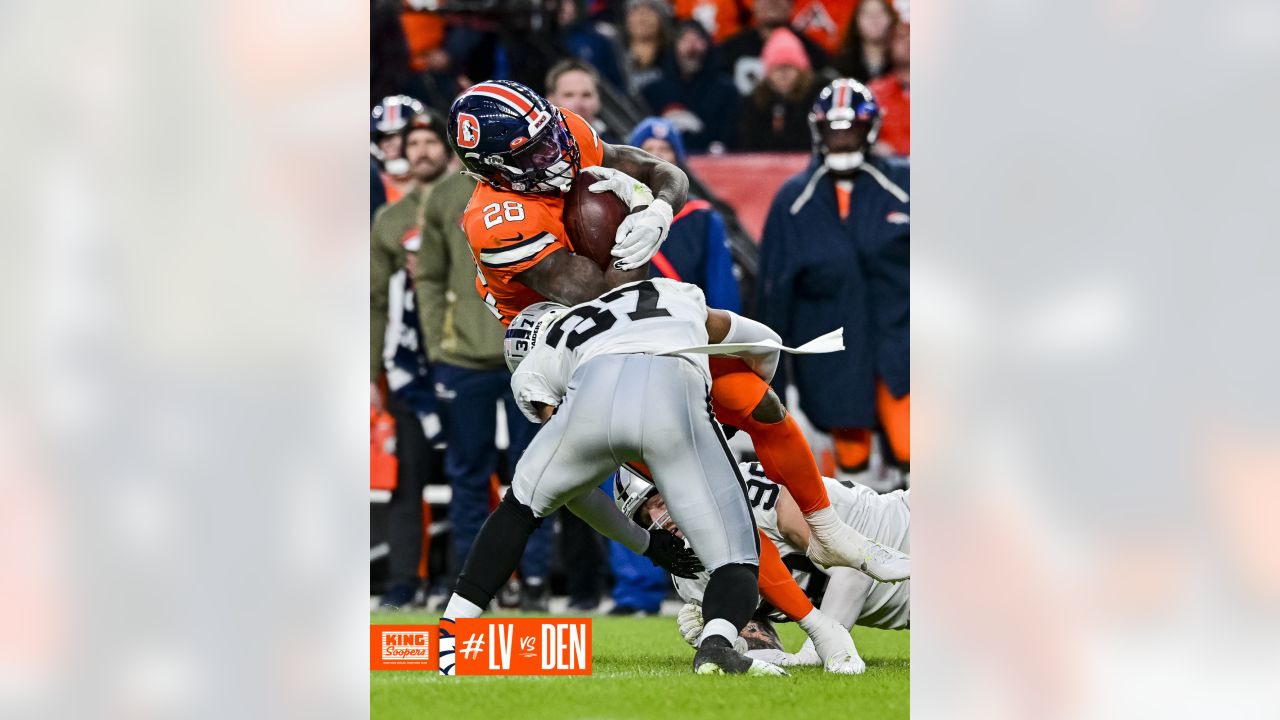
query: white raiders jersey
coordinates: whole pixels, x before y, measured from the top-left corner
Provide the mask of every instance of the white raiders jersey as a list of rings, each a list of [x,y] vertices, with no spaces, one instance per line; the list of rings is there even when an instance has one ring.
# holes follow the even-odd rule
[[[708,312],[703,292],[696,286],[663,278],[656,278],[622,285],[591,301],[572,307],[545,329],[539,343],[524,359],[512,376],[512,388],[515,399],[522,412],[534,422],[540,422],[533,407],[534,401],[557,407],[568,392],[571,377],[578,368],[595,357],[613,354],[658,354],[710,343],[705,329]],[[681,356],[698,367],[709,384],[711,380],[706,355]]]
[[[831,478],[823,478],[828,494],[837,515],[846,523],[866,536],[886,545],[910,553],[909,533],[910,520],[909,491],[900,491],[882,495],[862,485],[846,486]],[[789,544],[779,528],[776,504],[781,487],[766,476],[760,462],[739,464],[748,492],[748,497],[757,526],[775,545],[784,559],[789,555],[805,555],[806,549]],[[909,628],[910,612],[910,580],[896,584],[873,582],[858,619],[858,625],[888,629]],[[709,576],[702,572],[696,580],[672,578],[678,592],[688,602],[700,602]],[[808,574],[796,572],[801,579]]]

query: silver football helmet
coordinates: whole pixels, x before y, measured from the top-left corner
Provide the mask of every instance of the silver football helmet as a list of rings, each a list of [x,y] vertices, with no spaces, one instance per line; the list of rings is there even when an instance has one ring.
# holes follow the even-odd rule
[[[637,516],[639,511],[650,498],[657,494],[657,489],[652,482],[627,467],[622,466],[615,477],[614,492],[615,502],[620,511],[630,519],[638,523]],[[651,518],[650,529],[659,529],[668,521],[669,515],[664,512],[659,518]]]
[[[513,372],[536,345],[544,330],[567,310],[566,306],[552,302],[541,302],[530,305],[520,312],[511,322],[506,331],[504,342],[504,355],[508,369]]]

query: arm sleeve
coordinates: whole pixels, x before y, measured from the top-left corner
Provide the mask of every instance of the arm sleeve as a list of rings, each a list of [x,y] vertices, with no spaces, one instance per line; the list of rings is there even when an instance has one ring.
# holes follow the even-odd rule
[[[599,488],[594,488],[591,492],[580,495],[566,504],[573,513],[586,522],[600,534],[623,545],[633,552],[641,555],[648,548],[649,533],[622,514],[612,499]]]
[[[709,307],[737,312],[741,312],[741,298],[738,284],[733,272],[733,262],[726,229],[722,218],[718,212],[712,211],[708,213],[707,236],[706,275],[705,283],[707,303]]]
[[[389,295],[388,286],[391,275],[395,272],[395,257],[380,240],[385,230],[384,214],[379,212],[371,231],[370,286],[370,334],[371,354],[370,359],[371,381],[377,380],[383,369],[383,352],[385,345],[389,307]]]
[[[759,342],[765,340],[772,340],[781,344],[781,337],[769,327],[761,323],[731,312],[729,313],[731,325],[722,343],[726,344]],[[768,382],[772,380],[779,365],[780,350],[761,350],[757,352],[745,353],[738,355],[755,373]]]
[[[444,320],[447,309],[447,286],[450,263],[448,240],[449,229],[443,219],[437,203],[429,203],[424,219],[414,281],[419,303],[419,314],[428,360],[435,361],[439,359],[444,339]]]
[[[532,422],[538,424],[542,422],[534,406],[535,401],[554,407],[559,406],[567,390],[567,369],[562,354],[549,348],[544,344],[539,344],[524,360],[512,376],[511,385],[515,402],[525,416]]]

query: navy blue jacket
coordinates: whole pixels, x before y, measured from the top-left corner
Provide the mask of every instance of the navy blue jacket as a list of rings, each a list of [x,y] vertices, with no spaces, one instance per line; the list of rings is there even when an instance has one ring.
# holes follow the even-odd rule
[[[723,218],[707,201],[691,197],[671,225],[669,233],[661,248],[662,261],[657,258],[650,264],[652,277],[668,277],[696,285],[702,289],[709,307],[737,312],[741,311],[741,296],[737,280],[733,272],[733,262]],[[663,265],[663,259],[670,265],[669,269]]]
[[[805,414],[820,429],[873,427],[875,423],[875,382],[881,378],[896,398],[910,392],[909,287],[909,163],[904,159],[869,158],[855,175],[848,219],[840,219],[834,182],[816,158],[806,170],[787,180],[774,199],[763,232],[756,307],[758,318],[779,332],[792,347],[843,325],[845,350],[838,353],[793,357],[794,378]],[[787,373],[780,371],[773,382],[780,392],[786,386]]]

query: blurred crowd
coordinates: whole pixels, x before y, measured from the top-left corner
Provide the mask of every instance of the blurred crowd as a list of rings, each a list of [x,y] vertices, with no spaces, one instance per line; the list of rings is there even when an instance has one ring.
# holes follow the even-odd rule
[[[835,327],[845,327],[847,352],[795,360],[775,379],[781,396],[787,390],[825,448],[824,473],[886,491],[904,487],[909,479],[909,273],[910,33],[907,1],[851,0],[373,0],[371,30],[371,241],[370,278],[371,486],[374,490],[374,592],[384,607],[433,606],[446,592],[535,429],[513,405],[502,349],[503,328],[475,292],[476,267],[459,221],[476,181],[459,173],[445,134],[449,107],[459,92],[484,79],[520,81],[592,123],[604,142],[634,145],[685,169],[695,183],[650,272],[700,285],[710,306],[746,312],[768,322],[793,346]],[[499,604],[546,613],[551,595],[567,595],[569,612],[655,613],[670,586],[662,572],[620,546],[606,542],[564,509],[537,531]],[[759,202],[771,207],[761,235],[746,237],[714,187],[699,183],[690,159],[760,152],[811,154],[807,168],[792,177],[781,175]],[[857,80],[878,115],[865,147],[830,148],[814,124],[815,101],[840,104],[839,78]]]

